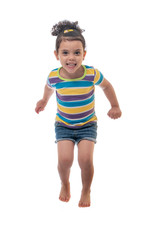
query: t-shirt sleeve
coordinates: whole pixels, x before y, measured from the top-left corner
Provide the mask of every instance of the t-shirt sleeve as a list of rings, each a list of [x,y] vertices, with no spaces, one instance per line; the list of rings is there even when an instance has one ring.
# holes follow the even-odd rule
[[[102,73],[97,69],[95,69],[95,74],[94,81],[94,85],[98,85],[103,81],[104,77]]]
[[[47,78],[47,82],[46,83],[49,88],[53,88],[51,84],[49,76]]]

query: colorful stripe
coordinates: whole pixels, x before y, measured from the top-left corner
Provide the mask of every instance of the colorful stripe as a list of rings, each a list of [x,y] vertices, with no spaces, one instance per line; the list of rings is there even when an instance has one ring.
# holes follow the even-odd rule
[[[90,111],[83,112],[79,114],[67,114],[63,112],[62,112],[58,109],[57,108],[57,112],[62,116],[69,119],[70,118],[71,119],[75,119],[84,118],[84,117],[93,113],[93,109],[89,110]]]
[[[93,90],[93,86],[86,88],[74,88],[62,89],[58,89],[57,92],[62,95],[74,95],[74,96],[76,95],[80,95],[88,93]]]
[[[61,100],[57,98],[56,97],[57,100],[57,104],[58,102],[61,106],[66,107],[77,107],[84,106],[88,104],[89,104],[94,101],[94,95],[91,96],[91,97],[85,100],[81,101],[70,101],[66,102]]]
[[[71,114],[75,114],[85,112],[93,108],[94,108],[94,102],[93,102],[90,104],[82,107],[76,108],[74,108],[70,107],[72,108],[63,107],[57,103],[57,105],[58,109],[59,109],[64,112],[69,114],[69,113]]]
[[[57,98],[63,101],[72,101],[83,100],[88,98],[94,94],[94,88],[92,91],[87,93],[88,94],[76,95],[70,95],[68,96],[59,94],[57,90],[56,94]]]

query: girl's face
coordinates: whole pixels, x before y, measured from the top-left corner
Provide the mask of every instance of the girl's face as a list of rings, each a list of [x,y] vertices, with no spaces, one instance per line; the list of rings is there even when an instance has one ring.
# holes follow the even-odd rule
[[[61,64],[63,68],[63,69],[68,75],[73,76],[78,75],[82,68],[82,61],[84,60],[86,53],[86,51],[84,51],[83,46],[81,41],[75,40],[71,41],[63,40],[60,44],[60,46],[58,50],[58,52],[54,52],[57,59],[58,61],[59,59]]]

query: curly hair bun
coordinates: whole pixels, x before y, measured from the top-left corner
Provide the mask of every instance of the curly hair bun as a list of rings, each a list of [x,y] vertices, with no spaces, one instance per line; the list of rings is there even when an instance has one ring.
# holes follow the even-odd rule
[[[70,29],[74,29],[76,30],[81,34],[84,30],[79,27],[78,22],[79,21],[73,22],[71,22],[67,20],[63,20],[65,21],[61,21],[56,24],[52,27],[51,34],[54,36],[58,36],[59,34],[64,32],[65,30]]]

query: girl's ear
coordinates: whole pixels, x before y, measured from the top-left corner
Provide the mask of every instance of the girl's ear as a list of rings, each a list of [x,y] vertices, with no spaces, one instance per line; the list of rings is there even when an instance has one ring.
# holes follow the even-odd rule
[[[59,57],[57,51],[55,49],[54,54],[57,60],[59,60]]]
[[[87,52],[85,51],[84,50],[83,59],[84,60]]]

